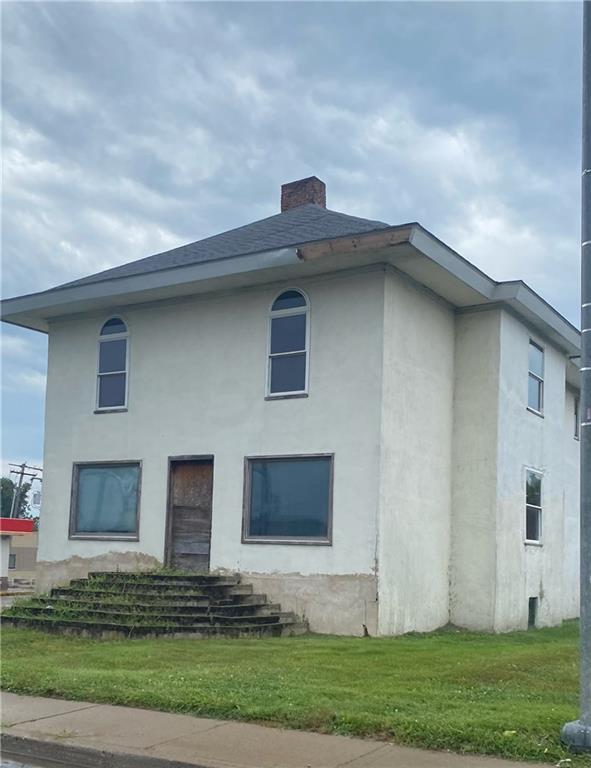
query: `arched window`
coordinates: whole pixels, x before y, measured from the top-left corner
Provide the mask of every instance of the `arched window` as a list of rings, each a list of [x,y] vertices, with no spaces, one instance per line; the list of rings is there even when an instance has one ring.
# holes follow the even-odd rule
[[[106,321],[101,329],[99,340],[98,371],[97,376],[97,410],[120,408],[125,408],[127,400],[128,346],[128,332],[126,324],[117,316]]]
[[[309,316],[309,304],[305,296],[298,290],[283,291],[275,300],[271,308],[269,333],[267,387],[267,396],[281,396],[306,393],[308,380]]]

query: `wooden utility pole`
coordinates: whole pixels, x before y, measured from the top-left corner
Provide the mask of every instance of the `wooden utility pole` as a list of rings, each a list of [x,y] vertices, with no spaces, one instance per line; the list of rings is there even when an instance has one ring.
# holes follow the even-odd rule
[[[11,464],[9,466],[14,467],[18,467],[18,469],[10,470],[11,473],[18,474],[19,477],[17,486],[14,491],[11,505],[10,518],[15,517],[18,509],[24,476],[29,476],[34,479],[37,478],[37,473],[42,471],[42,468],[29,466],[24,461],[21,465]],[[37,470],[37,472],[29,472],[25,471],[28,469]]]

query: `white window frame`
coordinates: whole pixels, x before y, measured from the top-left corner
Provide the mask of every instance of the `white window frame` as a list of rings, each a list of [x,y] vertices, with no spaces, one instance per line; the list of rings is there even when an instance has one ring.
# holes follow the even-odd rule
[[[270,305],[268,315],[267,344],[266,383],[265,390],[267,399],[278,399],[308,395],[309,385],[310,332],[311,317],[309,296],[300,287],[289,286],[276,293]],[[306,315],[305,349],[296,351],[271,354],[271,342],[272,322],[274,318],[299,315]],[[292,356],[303,353],[305,354],[305,372],[304,389],[278,392],[270,392],[272,358]],[[272,307],[276,300],[283,294],[290,291],[298,292],[305,299],[306,306],[273,311]]]
[[[578,441],[580,438],[580,396],[576,395],[574,397],[574,417],[575,421],[574,426],[574,439]]]
[[[95,408],[95,413],[119,411],[126,411],[128,403],[129,369],[129,354],[130,340],[129,325],[126,319],[120,315],[113,315],[103,320],[100,325],[98,335],[97,350]],[[125,371],[113,371],[106,373],[100,373],[100,355],[101,343],[118,340],[126,340],[126,346]],[[125,374],[125,397],[123,405],[111,406],[99,406],[100,388],[100,383],[101,377],[119,374]],[[122,333],[102,335],[102,330],[105,324],[113,319],[117,319],[126,325],[126,331]]]
[[[540,471],[530,467],[526,467],[524,477],[525,499],[524,533],[524,540],[525,544],[540,546],[542,545],[543,531],[543,512],[544,478],[544,474]],[[540,506],[528,503],[527,496],[527,478],[529,473],[536,475],[540,478]],[[538,511],[538,523],[539,539],[527,539],[527,513],[529,507]]]
[[[527,410],[542,417],[544,413],[545,387],[545,349],[541,344],[530,338],[528,345],[528,379],[527,402]],[[529,354],[530,346],[536,347],[542,354],[542,376],[540,376],[529,369]],[[540,408],[539,410],[529,405],[529,381],[531,377],[541,384],[540,391]]]

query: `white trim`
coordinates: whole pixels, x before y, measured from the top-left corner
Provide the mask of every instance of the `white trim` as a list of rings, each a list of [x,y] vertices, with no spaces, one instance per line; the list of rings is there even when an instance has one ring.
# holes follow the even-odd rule
[[[543,416],[544,412],[545,388],[545,346],[529,337],[528,352],[528,379],[527,402],[527,409],[538,415]],[[529,384],[530,378],[533,378],[541,385],[540,390],[540,408],[538,409],[530,405],[529,400]],[[531,346],[536,347],[542,354],[542,374],[540,375],[532,371],[530,367],[529,356]]]
[[[311,309],[310,299],[304,290],[295,286],[289,286],[283,288],[275,295],[269,306],[267,325],[267,343],[266,366],[265,399],[285,398],[290,396],[308,394],[309,388],[310,344]],[[305,337],[305,349],[271,354],[271,341],[272,321],[277,318],[298,315],[305,315],[306,320]],[[270,391],[272,359],[279,357],[295,356],[305,354],[305,372],[304,389],[276,392]],[[272,308],[275,302],[280,296],[289,291],[296,291],[302,296],[305,302],[305,307],[296,307],[283,310],[273,310]]]
[[[524,508],[525,514],[523,518],[524,528],[523,540],[525,544],[530,544],[542,546],[543,542],[543,519],[544,497],[544,481],[545,473],[538,469],[527,466],[523,468],[525,469],[523,481],[525,496],[525,503]],[[527,483],[528,473],[536,475],[540,478],[540,505],[528,503],[527,498]],[[527,511],[530,507],[538,510],[538,525],[539,539],[527,539]]]
[[[96,383],[95,388],[95,400],[94,413],[100,413],[107,411],[128,411],[129,364],[130,335],[128,322],[121,314],[115,314],[102,321],[99,328],[97,343]],[[100,354],[101,344],[124,339],[126,342],[125,370],[119,371],[100,372]],[[120,405],[100,406],[99,402],[100,390],[100,381],[102,377],[125,374],[125,392],[124,403]],[[126,332],[112,334],[100,335],[104,325],[112,319],[118,319],[126,325]]]

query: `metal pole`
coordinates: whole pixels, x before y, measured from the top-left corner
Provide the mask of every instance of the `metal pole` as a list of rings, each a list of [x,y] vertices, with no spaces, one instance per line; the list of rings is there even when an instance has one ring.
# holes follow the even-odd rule
[[[583,58],[582,147],[581,292],[582,305],[581,320],[582,338],[581,383],[580,471],[581,475],[580,566],[581,583],[580,588],[581,617],[580,624],[581,639],[580,682],[581,689],[580,700],[581,711],[579,720],[565,724],[562,730],[562,739],[575,751],[591,751],[591,113],[591,0],[583,0]]]

